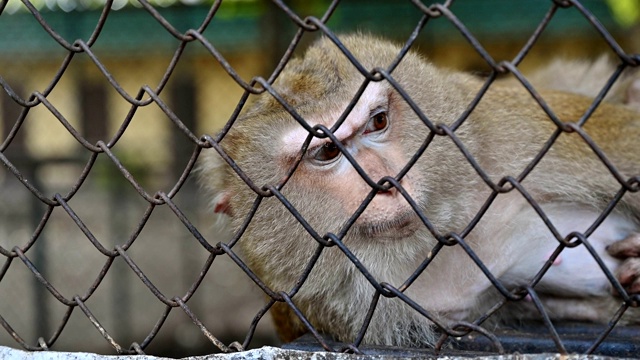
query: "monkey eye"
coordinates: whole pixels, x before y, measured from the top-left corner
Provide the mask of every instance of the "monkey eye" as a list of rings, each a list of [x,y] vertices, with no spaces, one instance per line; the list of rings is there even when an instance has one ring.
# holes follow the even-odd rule
[[[332,142],[328,142],[322,146],[313,154],[313,158],[316,162],[321,163],[328,163],[333,161],[337,159],[341,154],[339,148]]]
[[[386,111],[382,111],[377,113],[372,116],[367,124],[365,129],[364,134],[375,132],[384,131],[388,126],[388,117]]]

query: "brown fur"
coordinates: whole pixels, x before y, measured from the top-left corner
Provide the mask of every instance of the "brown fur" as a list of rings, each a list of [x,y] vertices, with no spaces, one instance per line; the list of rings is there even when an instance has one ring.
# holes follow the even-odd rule
[[[292,309],[286,303],[275,303],[271,309],[271,314],[280,340],[286,343],[293,341],[306,333],[306,330],[301,322],[294,313]]]

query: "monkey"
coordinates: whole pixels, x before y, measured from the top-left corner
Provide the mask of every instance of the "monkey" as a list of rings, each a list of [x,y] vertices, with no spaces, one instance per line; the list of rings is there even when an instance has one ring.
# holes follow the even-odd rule
[[[618,289],[630,295],[640,292],[640,228],[640,197],[628,190],[603,221],[600,215],[627,181],[632,185],[640,171],[640,154],[635,147],[640,136],[640,114],[620,101],[602,102],[582,127],[563,133],[550,116],[519,83],[495,81],[463,120],[459,121],[473,103],[483,83],[472,75],[435,66],[411,49],[389,73],[393,80],[369,81],[329,37],[323,37],[287,64],[272,86],[278,97],[267,92],[259,95],[219,139],[219,150],[206,149],[200,167],[200,181],[212,199],[214,212],[228,220],[247,267],[274,293],[292,293],[291,301],[313,328],[340,341],[354,341],[364,324],[377,290],[360,269],[365,269],[375,282],[389,284],[414,302],[410,304],[396,297],[380,296],[362,340],[371,345],[433,346],[437,329],[473,319],[503,297],[475,261],[476,257],[507,290],[525,287],[548,264],[548,268],[533,289],[547,302],[551,318],[606,322],[614,315],[601,309],[622,305]],[[391,67],[402,48],[385,39],[361,33],[339,36],[339,41],[368,72]],[[594,98],[552,87],[536,89],[557,120],[565,124],[578,122]],[[308,329],[287,303],[278,301],[271,307],[277,330],[283,341],[291,341]],[[621,176],[617,179],[579,133],[580,128],[599,147]],[[559,239],[575,239],[574,232],[589,234],[582,244],[564,246]],[[609,280],[588,249],[592,249],[616,278]],[[230,157],[251,186],[238,175],[220,153]],[[555,140],[539,161],[530,166],[551,138]],[[427,264],[410,283],[405,283],[422,264]],[[364,89],[352,107],[348,106],[360,88]],[[292,108],[300,121],[283,107],[282,101]],[[319,237],[333,246],[321,247]],[[293,213],[301,215],[305,227]],[[546,224],[538,209],[548,218]]]

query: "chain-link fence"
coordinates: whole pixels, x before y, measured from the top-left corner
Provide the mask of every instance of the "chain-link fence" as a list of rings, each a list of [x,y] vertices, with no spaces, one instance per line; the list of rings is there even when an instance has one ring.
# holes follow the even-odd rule
[[[24,0],[26,10],[56,44],[61,59],[45,85],[32,92],[29,85],[0,71],[3,94],[3,125],[0,159],[5,167],[2,207],[7,214],[29,212],[29,224],[16,228],[7,220],[0,251],[4,258],[0,279],[2,310],[0,321],[13,343],[29,350],[49,350],[69,332],[79,351],[88,338],[98,336],[119,354],[143,354],[163,332],[181,332],[183,337],[202,337],[214,346],[197,351],[236,351],[260,344],[254,338],[256,329],[269,321],[263,318],[274,305],[300,332],[311,333],[312,342],[327,350],[360,352],[379,304],[393,301],[437,327],[436,351],[471,333],[489,340],[490,351],[506,351],[492,324],[484,327],[500,309],[527,300],[545,330],[540,336],[551,339],[557,352],[597,353],[613,340],[631,345],[638,335],[617,324],[637,306],[637,296],[627,291],[590,243],[590,234],[638,188],[637,171],[628,178],[608,160],[607,155],[583,128],[624,71],[638,64],[639,56],[626,53],[592,12],[579,1],[548,1],[546,11],[512,61],[496,61],[458,18],[454,1],[426,5],[418,1],[410,1],[413,28],[393,63],[386,68],[367,68],[326,24],[341,9],[339,0],[325,5],[322,16],[302,17],[283,2],[273,1],[272,11],[294,23],[297,29],[268,76],[246,79],[205,34],[216,17],[223,1],[214,1],[198,27],[181,30],[183,24],[146,0],[138,3],[158,25],[153,31],[170,35],[176,41],[172,59],[160,69],[155,85],[122,85],[129,80],[114,75],[110,54],[96,52],[103,29],[114,16],[113,1],[107,1],[87,36],[70,39],[62,34],[62,25],[51,26],[46,13]],[[387,82],[420,119],[429,135],[401,172],[375,180],[355,160],[348,159],[372,191],[342,227],[321,234],[288,199],[285,182],[294,174],[311,138],[330,138],[345,157],[349,150],[336,138],[336,128],[310,126],[274,84],[308,33],[322,34],[342,52],[364,83],[348,104],[353,109],[369,83]],[[618,63],[576,124],[563,122],[518,69],[520,64],[561,12],[572,12],[590,25],[614,55]],[[419,37],[444,22],[456,30],[481,58],[489,72],[475,94],[449,126],[431,121],[396,80],[393,74]],[[520,174],[502,174],[496,181],[457,134],[488,91],[496,87],[500,74],[512,74],[513,85],[526,90],[542,109],[555,129]],[[572,231],[564,237],[544,210],[544,201],[530,194],[525,181],[564,133],[575,133],[599,159],[617,188],[584,232]],[[402,284],[389,284],[379,279],[344,238],[378,193],[387,191],[396,187],[420,218],[423,230],[437,241]],[[497,196],[517,193],[558,242],[548,259],[526,286],[508,287],[466,239],[484,218]],[[617,295],[606,326],[587,331],[592,338],[587,346],[572,347],[539,298],[536,286],[567,248],[582,247],[597,262]],[[481,206],[457,232],[442,232],[407,193],[401,181],[437,137],[447,137],[462,154],[488,192]],[[291,115],[310,135],[296,163],[284,180],[266,184],[255,182],[226,150],[225,135],[234,129],[250,96],[268,97]],[[453,247],[465,253],[500,295],[475,318],[447,323],[406,292],[416,280],[428,272],[439,253]],[[316,249],[298,264],[303,271],[289,289],[273,288],[270,275],[259,274],[236,249],[247,241],[243,236],[265,198],[280,205],[276,214],[288,214],[304,227],[304,234]],[[370,296],[357,304],[345,304],[362,321],[349,325],[357,331],[343,345],[326,340],[321,331],[333,333],[327,322],[309,317],[308,305],[299,306],[297,294],[328,248],[351,265],[350,271],[363,275]],[[226,165],[241,177],[256,201],[248,214],[233,214],[245,225],[233,234],[208,236],[213,219],[203,197],[191,184],[203,151],[220,153]],[[201,136],[192,120],[195,104],[189,101],[200,96],[188,82],[180,82],[186,72],[196,78],[200,72],[181,69],[184,55],[194,48],[211,63],[218,64],[241,91],[221,133]],[[93,80],[75,93],[84,98],[76,120],[65,111],[69,106],[56,91],[64,87],[66,78],[80,75],[73,68],[94,68]],[[169,149],[154,130],[160,120],[170,125],[171,142],[187,144],[191,149],[178,161],[164,166],[172,171],[151,173],[144,163],[161,160]],[[53,123],[62,125],[64,134],[74,139],[69,156],[40,163],[26,155],[30,143],[39,143],[41,155],[52,151],[61,132],[48,132]],[[128,105],[117,126],[108,127],[104,114],[110,110],[103,93],[110,92]],[[46,115],[49,121],[38,139],[28,136],[34,111]],[[226,317],[243,319],[230,338],[220,325]],[[104,186],[109,190],[103,196],[85,195],[84,188]],[[132,133],[133,151],[119,151],[119,145]],[[227,307],[211,305],[215,298],[233,298]],[[187,317],[194,324],[187,328],[175,319]],[[102,209],[112,209],[107,218],[94,215]],[[239,276],[257,286],[240,286]],[[145,327],[143,339],[131,329]],[[148,156],[135,153],[140,148],[151,149]],[[151,122],[139,120],[146,109]],[[136,192],[133,202],[122,194]],[[152,306],[158,316],[141,310]],[[26,323],[39,323],[38,329],[27,328]],[[156,275],[157,268],[170,268],[167,272]],[[182,277],[185,281],[171,282],[171,276]],[[0,2],[1,15],[9,0]],[[113,300],[106,311],[104,298]],[[312,306],[323,307],[321,297]],[[84,330],[80,335],[72,329],[77,326]],[[409,326],[396,331],[416,331]],[[224,82],[217,90],[224,93]],[[110,184],[100,185],[106,177]]]

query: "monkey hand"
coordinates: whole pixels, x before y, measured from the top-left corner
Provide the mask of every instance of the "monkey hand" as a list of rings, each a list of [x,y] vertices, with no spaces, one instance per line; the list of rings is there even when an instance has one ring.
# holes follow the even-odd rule
[[[629,294],[635,294],[640,293],[640,233],[633,233],[624,239],[616,242],[607,247],[607,252],[614,257],[615,257],[623,261],[616,271],[617,278]]]

